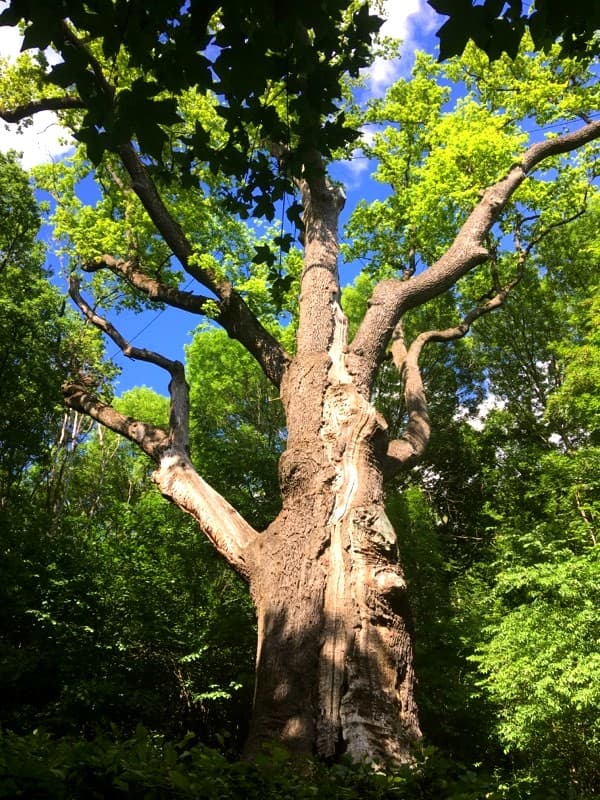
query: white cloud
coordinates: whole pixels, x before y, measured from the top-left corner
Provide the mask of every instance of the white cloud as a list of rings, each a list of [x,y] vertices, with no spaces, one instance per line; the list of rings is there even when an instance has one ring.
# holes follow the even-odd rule
[[[381,29],[381,35],[401,40],[402,44],[401,58],[391,61],[377,57],[369,70],[368,82],[370,94],[374,96],[381,95],[389,85],[402,76],[408,75],[412,65],[412,54],[416,48],[431,50],[433,43],[430,36],[439,25],[440,18],[424,0],[384,0],[383,16],[385,21]]]
[[[59,125],[56,115],[51,112],[42,112],[33,117],[32,123],[28,125],[9,124],[0,122],[0,151],[16,150],[22,154],[21,163],[26,170],[37,164],[44,163],[64,156],[74,146],[66,130]],[[8,27],[0,27],[0,57],[13,62],[20,53],[22,38],[16,29]],[[0,10],[7,4],[0,2]],[[57,59],[50,54],[50,62]]]
[[[466,421],[473,429],[480,431],[484,428],[486,419],[493,410],[503,410],[506,406],[506,401],[493,393],[489,393],[482,402],[478,404],[476,415],[471,415],[466,407],[460,407],[454,419]]]
[[[384,13],[385,21],[382,27],[381,31],[383,35],[405,40],[407,36],[409,28],[409,18],[417,14],[423,10],[423,5],[422,0],[403,0],[401,3],[396,0],[387,0],[384,4]]]

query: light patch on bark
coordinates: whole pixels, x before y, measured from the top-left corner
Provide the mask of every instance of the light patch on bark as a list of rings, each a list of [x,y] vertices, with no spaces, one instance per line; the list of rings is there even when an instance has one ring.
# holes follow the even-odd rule
[[[353,384],[345,363],[347,320],[335,296],[332,300],[334,328],[329,354],[331,362],[328,378],[329,385],[324,396],[320,435],[335,473],[333,484],[334,505],[327,523],[329,534],[329,557],[328,576],[324,600],[325,619],[320,664],[319,691],[321,720],[319,726],[318,746],[320,754],[328,756],[334,755],[340,732],[340,710],[344,688],[347,655],[351,642],[351,627],[347,622],[353,613],[351,594],[347,579],[351,572],[347,518],[351,511],[360,485],[358,463],[365,436],[376,425],[374,409],[361,398]]]
[[[174,446],[161,455],[159,466],[153,474],[153,479],[162,494],[193,517],[216,548],[247,580],[252,566],[249,562],[250,546],[255,541],[257,533],[225,499],[217,492],[197,473],[185,451]]]

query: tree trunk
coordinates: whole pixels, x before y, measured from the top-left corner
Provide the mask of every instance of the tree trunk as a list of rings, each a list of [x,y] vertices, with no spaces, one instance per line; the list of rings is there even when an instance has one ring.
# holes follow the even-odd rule
[[[280,481],[284,504],[280,515],[261,537],[250,584],[259,622],[255,705],[248,749],[254,753],[265,741],[278,740],[293,751],[332,757],[347,753],[358,761],[408,763],[420,734],[413,692],[414,681],[406,586],[399,562],[396,537],[384,511],[381,462],[385,452],[385,422],[356,389],[344,366],[344,353],[334,344],[328,353],[298,356],[289,367],[282,389],[289,427],[289,445],[280,462]]]
[[[331,758],[347,752],[353,759],[381,763],[408,763],[420,733],[413,690],[414,680],[406,587],[399,561],[396,538],[384,510],[383,469],[387,448],[386,424],[369,400],[370,384],[361,380],[364,372],[354,360],[352,376],[348,370],[347,321],[339,304],[337,225],[344,199],[335,187],[318,177],[304,187],[305,254],[301,288],[296,356],[287,367],[280,387],[288,428],[288,445],[278,467],[284,509],[258,540],[249,582],[258,617],[258,646],[254,714],[248,744],[250,754],[268,740],[277,740],[293,751]]]
[[[305,246],[298,321],[297,353],[293,359],[282,351],[264,361],[279,387],[287,422],[287,448],[278,465],[283,509],[266,531],[258,533],[197,474],[189,458],[188,391],[182,364],[127,345],[127,353],[158,364],[170,372],[171,415],[168,432],[125,416],[88,393],[86,387],[72,383],[63,388],[67,403],[138,444],[158,464],[153,476],[162,494],[195,518],[215,547],[249,584],[258,619],[258,644],[254,711],[247,749],[249,754],[258,752],[265,742],[278,741],[295,753],[333,758],[345,754],[377,764],[410,762],[420,733],[413,691],[414,679],[406,586],[400,565],[395,534],[384,512],[383,476],[390,461],[386,424],[369,400],[375,369],[364,353],[348,351],[347,321],[339,304],[337,224],[342,204],[341,196],[318,169],[318,163],[311,166],[312,186],[303,183]],[[90,321],[109,332],[113,329],[85,304],[73,284],[71,294]],[[418,436],[403,442],[395,461],[408,464]]]

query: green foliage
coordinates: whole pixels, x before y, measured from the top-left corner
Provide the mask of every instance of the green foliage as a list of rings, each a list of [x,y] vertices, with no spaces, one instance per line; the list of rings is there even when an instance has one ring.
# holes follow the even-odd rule
[[[0,576],[1,611],[0,669],[1,723],[22,731],[42,724],[56,733],[87,731],[114,723],[129,731],[140,721],[168,733],[196,730],[205,742],[224,736],[228,746],[239,749],[246,727],[253,680],[254,622],[245,587],[218,558],[195,525],[162,500],[150,482],[151,465],[129,443],[100,428],[82,440],[67,439],[53,451],[49,466],[25,475],[14,503],[2,509]],[[167,401],[150,390],[138,388],[115,401],[120,410],[158,424],[165,420]]]
[[[58,289],[49,282],[50,274],[43,266],[44,249],[36,239],[40,221],[27,175],[21,170],[14,153],[0,156],[0,336],[0,495],[6,498],[23,476],[25,468],[34,461],[47,461],[50,449],[59,435],[62,418],[59,408],[62,398],[59,385],[65,380],[87,376],[101,393],[111,369],[101,364],[102,347],[99,335],[84,327],[79,317],[65,308],[65,301]]]
[[[466,0],[428,0],[429,5],[439,13],[449,17],[437,33],[440,39],[440,60],[462,53],[470,38],[492,59],[497,59],[504,52],[512,57],[516,55],[525,32],[530,31],[536,49],[549,49],[556,40],[560,39],[562,54],[586,55],[592,47],[597,52],[598,45],[597,32],[600,27],[600,9],[584,0],[569,2],[558,0],[539,0],[533,5],[517,0],[506,2],[502,0],[485,0],[477,3]]]
[[[471,436],[474,459],[468,462],[461,447],[454,462],[455,488],[448,484],[460,531],[483,540],[474,550],[475,560],[451,572],[450,619],[460,620],[462,651],[480,673],[469,677],[472,708],[493,722],[487,735],[509,754],[515,769],[513,789],[544,797],[592,798],[598,791],[600,775],[597,768],[599,697],[597,645],[600,628],[598,585],[599,458],[595,438],[595,389],[584,378],[583,362],[593,370],[596,346],[595,269],[589,257],[589,229],[597,224],[594,203],[586,223],[577,221],[548,235],[538,257],[545,271],[542,281],[525,280],[519,288],[518,303],[510,299],[503,313],[479,321],[472,356],[484,366],[490,392],[501,405],[478,423],[481,433]],[[472,509],[456,502],[462,486],[474,492]],[[435,479],[429,489],[438,508],[440,500]],[[445,487],[451,459],[438,480]],[[568,258],[573,269],[561,269]]]
[[[238,210],[272,220],[275,203],[290,191],[291,182],[265,148],[256,148],[256,142],[284,142],[291,146],[287,166],[299,176],[307,152],[315,147],[326,155],[357,137],[339,107],[346,74],[354,76],[372,60],[370,41],[382,22],[369,11],[368,3],[331,0],[327,3],[295,1],[273,11],[271,0],[255,0],[242,6],[233,1],[182,4],[170,1],[159,6],[123,6],[102,2],[70,3],[67,10],[40,2],[26,3],[13,0],[0,16],[0,25],[24,24],[24,49],[52,47],[62,55],[62,61],[31,76],[31,59],[28,64],[29,83],[40,97],[50,85],[57,94],[76,92],[85,111],[70,116],[75,123],[76,138],[85,145],[89,160],[98,166],[106,151],[115,151],[132,137],[156,164],[164,164],[167,149],[170,154],[170,168],[188,170],[191,162],[201,162],[237,183],[230,198]],[[222,138],[216,147],[207,119],[197,120],[194,130],[177,130],[181,121],[177,100],[193,86],[199,93],[220,98],[215,107]],[[64,13],[75,28],[85,34],[90,50],[77,48],[61,20]],[[103,63],[115,84],[114,91],[95,82],[97,64]]]
[[[424,54],[417,54],[410,79],[401,79],[391,86],[384,97],[371,103],[364,119],[370,124],[371,139],[361,145],[365,155],[377,162],[374,178],[393,190],[384,200],[358,203],[346,227],[347,240],[342,249],[346,260],[361,259],[373,278],[404,277],[435,262],[446,251],[485,187],[499,180],[508,171],[529,138],[533,118],[538,125],[553,124],[571,115],[591,115],[598,106],[600,88],[591,68],[573,59],[560,59],[556,47],[546,55],[527,56],[522,52],[513,62],[506,57],[490,65],[480,50],[470,46],[462,57],[441,66]],[[585,206],[594,174],[593,159],[596,148],[583,149],[576,159],[551,160],[519,189],[499,224],[493,227],[488,242],[500,283],[515,275],[519,248],[532,241],[532,254],[546,234]],[[493,281],[485,269],[461,282],[455,290],[468,309],[489,292]],[[449,82],[465,84],[467,91],[451,101]]]
[[[187,349],[187,377],[190,384],[191,432],[192,457],[200,472],[210,484],[225,496],[255,527],[264,528],[278,512],[280,500],[277,473],[278,458],[285,446],[285,422],[279,398],[252,357],[223,331],[214,328],[202,327],[197,330],[193,341]]]
[[[427,753],[418,769],[375,773],[364,765],[342,761],[332,767],[310,759],[295,764],[286,752],[276,747],[270,747],[252,762],[230,762],[219,752],[194,743],[191,735],[172,743],[138,725],[134,737],[103,736],[90,741],[64,739],[57,742],[41,731],[20,737],[8,732],[0,734],[0,797],[32,796],[54,800],[74,800],[92,797],[119,797],[193,800],[335,800],[479,800],[483,797],[499,800],[510,797],[494,778],[484,772],[449,762],[433,752]]]

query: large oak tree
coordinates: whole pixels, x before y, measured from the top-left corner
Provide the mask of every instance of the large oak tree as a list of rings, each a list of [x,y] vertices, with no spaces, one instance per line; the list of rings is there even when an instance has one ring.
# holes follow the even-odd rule
[[[349,151],[356,135],[347,121],[348,84],[371,60],[371,39],[379,25],[364,3],[352,2],[235,3],[166,2],[151,8],[140,2],[12,2],[0,18],[2,24],[25,23],[24,49],[52,47],[61,57],[55,64],[30,59],[5,72],[1,115],[6,122],[19,122],[42,110],[56,110],[85,148],[106,197],[93,213],[74,200],[60,211],[74,243],[70,295],[88,321],[108,335],[127,356],[151,363],[169,372],[171,411],[167,429],[124,415],[96,395],[88,380],[65,384],[65,403],[136,443],[155,463],[154,481],[163,495],[193,517],[214,546],[248,584],[258,619],[256,689],[248,752],[275,738],[294,752],[406,763],[421,735],[416,707],[407,593],[394,531],[384,510],[385,484],[420,461],[432,429],[419,361],[429,344],[460,339],[478,318],[499,306],[521,278],[528,257],[546,231],[580,213],[579,205],[542,218],[530,209],[536,194],[519,194],[539,169],[549,165],[539,184],[550,186],[562,158],[600,138],[600,123],[589,116],[598,107],[586,92],[585,68],[567,73],[555,61],[563,102],[538,97],[546,122],[560,118],[573,124],[548,138],[530,141],[513,131],[517,103],[497,123],[498,153],[489,170],[482,169],[477,147],[449,148],[440,134],[423,138],[431,107],[400,84],[385,108],[373,108],[371,120],[391,123],[378,145],[400,153],[400,163],[385,166],[397,203],[388,205],[387,224],[393,226],[383,252],[373,245],[374,278],[365,311],[352,336],[342,307],[338,262],[338,228],[345,195],[327,172],[334,155]],[[285,416],[286,446],[278,461],[282,509],[262,532],[257,530],[197,473],[189,455],[189,393],[182,364],[128,342],[81,289],[84,274],[100,292],[120,283],[135,297],[208,317],[248,350],[279,394]],[[303,248],[293,344],[285,347],[250,291],[240,291],[243,270],[231,266],[248,250],[239,222],[250,215],[270,220],[291,195],[286,217],[298,227]],[[294,280],[293,234],[280,232],[275,239],[281,258],[263,241],[246,261],[265,274],[275,300],[290,290]],[[443,325],[414,331],[404,320],[472,275],[482,292]],[[405,425],[395,438],[372,398],[383,362],[396,367],[398,403],[404,403]],[[456,190],[439,197],[424,164],[430,154],[455,170]],[[421,238],[413,212],[421,209],[423,219],[438,220],[444,234],[433,244]],[[421,207],[407,205],[410,176],[421,182]],[[481,104],[490,109],[504,88],[491,79]],[[489,135],[476,113],[463,119],[482,139]],[[497,258],[509,239],[513,260]],[[534,117],[535,100],[520,115]]]

